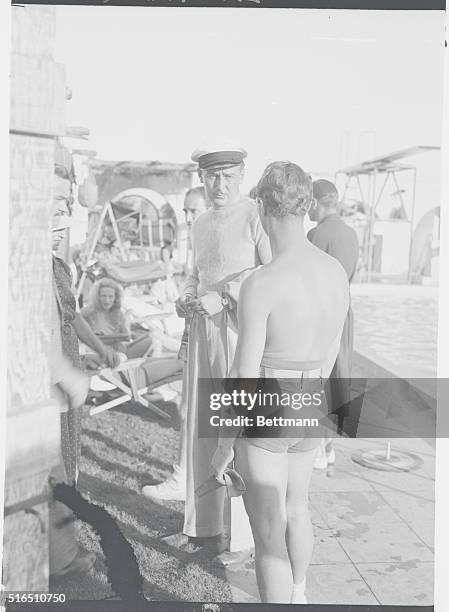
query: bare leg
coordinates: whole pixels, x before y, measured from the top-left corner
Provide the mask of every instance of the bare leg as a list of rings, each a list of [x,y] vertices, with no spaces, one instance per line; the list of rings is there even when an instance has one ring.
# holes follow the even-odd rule
[[[163,384],[163,380],[177,373],[181,374],[181,369],[183,365],[183,362],[175,358],[148,358],[136,372],[136,379],[139,383],[143,382],[141,374],[145,373],[145,382],[149,385],[153,385],[159,381]]]
[[[287,518],[286,501],[288,462],[287,453],[274,453],[248,443],[244,438],[236,441],[236,467],[248,488],[244,498],[245,505],[250,521],[255,544],[255,553],[256,575],[262,601],[272,603],[290,603],[293,582],[290,561],[287,550],[286,539]]]
[[[312,556],[314,543],[313,528],[309,511],[308,492],[316,453],[316,449],[303,452],[288,453],[288,475],[287,498],[287,547],[292,569],[294,585],[302,585]]]
[[[146,355],[152,344],[152,340],[151,335],[149,333],[140,335],[136,340],[131,342],[127,343],[126,350],[126,354],[129,359],[142,357]]]

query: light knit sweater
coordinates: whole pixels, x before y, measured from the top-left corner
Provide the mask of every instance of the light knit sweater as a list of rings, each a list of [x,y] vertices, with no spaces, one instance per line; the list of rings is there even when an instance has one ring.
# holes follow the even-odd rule
[[[220,209],[208,209],[197,218],[192,228],[193,258],[193,266],[185,286],[184,293],[201,296],[210,291],[221,292],[223,285],[235,275],[245,270],[271,261],[271,251],[268,238],[261,225],[257,208],[254,202],[243,195],[237,203]]]

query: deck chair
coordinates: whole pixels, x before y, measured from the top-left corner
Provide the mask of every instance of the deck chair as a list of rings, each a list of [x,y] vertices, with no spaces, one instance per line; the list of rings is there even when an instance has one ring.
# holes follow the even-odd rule
[[[159,341],[165,352],[176,354],[179,350],[180,340],[178,337],[173,337],[170,333],[170,331],[165,322],[173,317],[173,312],[161,311],[160,312],[149,314],[139,317],[135,316],[130,318],[132,319],[131,325],[132,329],[139,328],[148,332],[154,340]],[[144,357],[148,356],[147,353]]]
[[[167,328],[164,324],[165,320],[174,317],[173,312],[160,311],[139,318],[137,317],[132,318],[131,325],[132,330],[140,330],[140,334],[129,347],[148,335],[154,340],[159,343],[167,356],[175,356],[179,349],[180,340],[169,335]],[[96,334],[104,345],[113,346],[119,342],[129,343],[131,338],[127,333],[107,334],[97,334]],[[153,349],[153,345],[149,344],[147,350],[130,358],[150,357]]]
[[[109,409],[132,400],[147,408],[165,420],[171,420],[170,416],[144,396],[160,387],[182,378],[182,364],[177,368],[173,366],[167,368],[167,374],[154,380],[149,384],[142,386],[138,383],[137,371],[144,365],[151,370],[151,359],[139,358],[127,360],[114,369],[108,368],[101,368],[89,371],[92,377],[91,381],[91,389],[104,391],[115,390],[121,393],[115,398],[94,406],[89,411],[90,416],[96,415]],[[158,359],[153,362],[163,366],[163,361],[167,361],[167,366],[170,359]],[[96,384],[92,384],[96,380]]]
[[[154,338],[160,341],[164,349],[170,353],[177,353],[179,349],[181,339],[184,328],[184,321],[178,318],[174,310],[162,310],[156,306],[145,301],[144,299],[131,296],[124,294],[124,308],[132,325],[137,325],[149,330]]]

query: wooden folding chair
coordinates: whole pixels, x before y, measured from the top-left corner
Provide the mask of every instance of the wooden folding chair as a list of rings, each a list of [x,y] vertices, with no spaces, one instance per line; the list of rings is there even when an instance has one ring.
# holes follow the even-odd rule
[[[98,414],[128,401],[133,400],[138,403],[149,409],[165,420],[171,420],[171,417],[153,403],[144,397],[144,395],[161,386],[180,379],[181,373],[177,372],[162,379],[156,381],[150,385],[139,388],[136,379],[136,371],[146,360],[142,358],[127,360],[114,369],[108,368],[104,368],[92,371],[93,375],[97,376],[102,380],[112,385],[123,393],[118,397],[113,399],[99,405],[92,407],[89,412],[90,416]],[[125,376],[119,376],[122,372]]]

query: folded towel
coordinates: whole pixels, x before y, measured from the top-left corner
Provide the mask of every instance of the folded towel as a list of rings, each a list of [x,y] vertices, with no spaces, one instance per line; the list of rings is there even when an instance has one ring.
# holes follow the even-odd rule
[[[201,497],[214,490],[223,486],[225,486],[229,497],[238,497],[246,492],[246,486],[241,476],[233,469],[227,468],[224,473],[224,480],[222,481],[215,476],[211,476],[201,485],[195,490],[195,494],[200,497]]]

